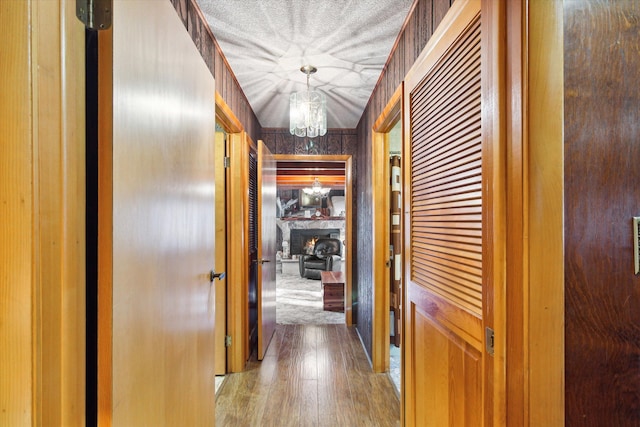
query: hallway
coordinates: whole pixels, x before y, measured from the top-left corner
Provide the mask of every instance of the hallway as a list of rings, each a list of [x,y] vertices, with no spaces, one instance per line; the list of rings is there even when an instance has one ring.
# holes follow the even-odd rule
[[[259,362],[252,356],[245,372],[229,375],[216,398],[216,426],[399,426],[400,409],[399,400],[388,374],[373,374],[355,329],[340,325],[278,325],[273,340],[263,361]]]

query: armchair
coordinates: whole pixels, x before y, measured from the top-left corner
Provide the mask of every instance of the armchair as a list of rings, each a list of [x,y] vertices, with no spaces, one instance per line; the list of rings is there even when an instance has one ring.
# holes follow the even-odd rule
[[[320,238],[315,243],[312,255],[301,255],[299,258],[299,268],[301,277],[303,277],[320,280],[321,276],[320,271],[336,271],[340,270],[341,252],[342,245],[339,239],[331,238]]]

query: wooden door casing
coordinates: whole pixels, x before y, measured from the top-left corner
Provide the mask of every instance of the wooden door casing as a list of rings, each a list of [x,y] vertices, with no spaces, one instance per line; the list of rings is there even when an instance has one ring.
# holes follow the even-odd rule
[[[492,425],[503,416],[503,400],[494,396],[503,389],[502,380],[493,365],[503,363],[503,345],[497,344],[494,355],[489,355],[485,338],[486,328],[494,328],[502,333],[501,325],[492,323],[505,313],[501,304],[503,282],[502,271],[499,267],[504,261],[500,238],[501,202],[504,193],[501,169],[500,94],[487,91],[485,83],[501,76],[493,61],[497,61],[501,51],[489,55],[489,43],[495,43],[499,29],[490,28],[486,21],[499,25],[499,8],[483,3],[478,0],[459,1],[454,4],[405,79],[405,162],[405,261],[406,292],[405,313],[405,385],[404,420],[407,425]]]
[[[75,4],[61,0],[30,2],[11,1],[0,4],[0,17],[6,42],[0,53],[3,80],[0,84],[0,128],[3,134],[0,150],[0,272],[0,364],[2,371],[0,378],[0,426],[42,425],[82,425],[85,421],[85,330],[86,322],[85,263],[85,87],[85,28],[75,15]]]
[[[225,276],[214,281],[216,308],[215,357],[216,362],[215,369],[216,375],[224,375],[226,371],[226,320],[227,312],[226,308],[227,266],[227,240],[226,211],[227,207],[226,182],[226,170],[224,165],[227,141],[225,132],[216,130],[215,139],[215,151],[214,155],[215,167],[215,192],[216,196],[215,217],[216,252],[214,269],[216,273],[225,273]]]
[[[247,290],[249,257],[248,250],[248,161],[250,140],[245,131],[230,134],[229,150],[230,166],[228,170],[228,214],[229,240],[227,289],[228,305],[227,328],[228,334],[231,338],[231,344],[228,348],[227,359],[229,372],[242,372],[249,356],[248,333],[248,294]]]
[[[101,75],[107,76],[100,84],[100,105],[107,106],[100,116],[103,130],[100,143],[109,150],[101,153],[101,192],[99,245],[102,252],[99,303],[99,425],[214,425],[214,329],[215,291],[208,274],[213,267],[215,252],[215,192],[214,188],[215,82],[170,3],[160,2],[151,7],[149,1],[114,1],[112,30],[100,40]]]
[[[389,146],[388,134],[398,122],[402,120],[402,107],[403,85],[401,84],[395,91],[373,126],[373,141],[372,160],[373,170],[377,171],[372,177],[373,192],[374,196],[372,213],[373,225],[372,244],[373,250],[374,306],[372,330],[372,353],[371,358],[374,371],[379,372],[384,372],[388,370],[390,365],[390,351],[389,342],[390,328],[389,308],[391,304],[390,284],[391,280],[389,264],[389,247],[391,243],[390,234],[391,225],[390,212],[391,201],[389,196],[390,164],[388,160]]]

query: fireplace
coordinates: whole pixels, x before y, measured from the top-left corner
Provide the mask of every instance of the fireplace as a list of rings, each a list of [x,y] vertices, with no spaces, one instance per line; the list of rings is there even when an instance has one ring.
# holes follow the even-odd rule
[[[312,245],[311,241],[318,238],[340,238],[340,229],[290,229],[290,253],[293,255],[299,255],[308,253],[306,249],[307,245]]]

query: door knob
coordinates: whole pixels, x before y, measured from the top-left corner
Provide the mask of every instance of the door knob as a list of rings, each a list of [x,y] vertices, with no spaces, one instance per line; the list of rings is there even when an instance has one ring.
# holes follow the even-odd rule
[[[219,280],[221,280],[225,278],[226,274],[225,272],[217,273],[216,274],[214,270],[211,270],[210,273],[210,282],[213,282],[216,278]]]

